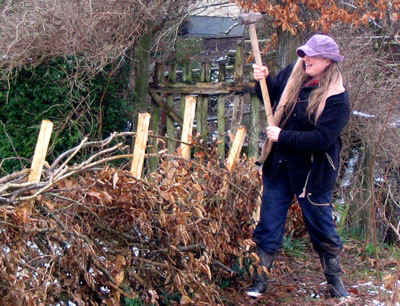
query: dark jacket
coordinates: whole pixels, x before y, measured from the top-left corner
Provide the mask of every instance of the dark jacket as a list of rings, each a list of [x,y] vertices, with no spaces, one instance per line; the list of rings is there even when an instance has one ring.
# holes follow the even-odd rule
[[[348,95],[346,91],[342,93],[328,97],[325,107],[315,125],[314,118],[309,119],[306,110],[310,94],[316,87],[303,87],[293,112],[287,120],[280,134],[278,141],[274,143],[270,154],[263,166],[263,175],[273,178],[280,173],[279,168],[284,166],[288,168],[291,184],[299,194],[305,186],[306,195],[323,193],[333,190],[337,178],[340,160],[341,142],[340,134],[349,120],[350,108]],[[269,76],[267,81],[272,107],[276,107],[292,70],[293,65],[289,65],[274,78]],[[257,85],[257,93],[262,101],[261,90]]]

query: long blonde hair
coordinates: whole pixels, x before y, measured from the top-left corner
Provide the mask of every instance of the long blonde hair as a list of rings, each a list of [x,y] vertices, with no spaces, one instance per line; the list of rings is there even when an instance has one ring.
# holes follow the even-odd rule
[[[298,96],[302,87],[309,77],[305,72],[304,65],[304,60],[299,57],[290,75],[284,90],[282,94],[277,108],[275,112],[275,123],[279,124],[284,114],[285,116],[283,123],[283,126],[292,112],[297,102]],[[332,62],[322,74],[317,88],[313,90],[309,98],[309,102],[306,111],[310,120],[314,117],[314,123],[316,123],[321,111],[320,104],[325,102],[329,87],[341,77],[341,73],[338,65],[336,62]]]

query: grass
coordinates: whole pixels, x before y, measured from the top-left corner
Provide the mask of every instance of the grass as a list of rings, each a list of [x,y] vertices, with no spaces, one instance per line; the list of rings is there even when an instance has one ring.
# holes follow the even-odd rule
[[[305,240],[301,239],[296,239],[291,236],[284,236],[283,241],[283,250],[286,255],[291,256],[299,257],[304,256],[304,254],[306,250],[306,246],[307,244]]]

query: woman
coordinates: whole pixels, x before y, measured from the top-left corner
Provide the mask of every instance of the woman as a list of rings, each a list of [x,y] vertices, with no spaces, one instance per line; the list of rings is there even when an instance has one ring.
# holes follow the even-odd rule
[[[276,126],[267,126],[267,137],[273,144],[271,152],[263,165],[263,192],[259,223],[255,229],[253,238],[256,243],[262,269],[258,269],[253,286],[247,290],[247,294],[254,297],[261,295],[267,288],[267,275],[264,268],[270,268],[273,262],[274,254],[281,248],[287,213],[295,195],[301,207],[305,223],[315,250],[319,255],[332,297],[341,297],[349,295],[342,282],[339,255],[342,249],[342,243],[333,221],[331,201],[339,167],[341,144],[340,134],[348,121],[350,112],[348,95],[344,87],[338,63],[343,60],[335,41],[327,35],[316,34],[296,50],[299,57],[295,65],[289,65],[274,78],[270,76],[266,66],[253,65],[254,77],[258,81],[266,77],[271,101],[275,110],[274,115]],[[256,93],[261,97],[259,86]]]

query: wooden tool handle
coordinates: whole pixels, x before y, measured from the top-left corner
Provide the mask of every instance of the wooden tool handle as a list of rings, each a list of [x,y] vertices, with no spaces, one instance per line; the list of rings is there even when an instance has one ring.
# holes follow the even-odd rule
[[[266,79],[261,79],[260,82],[259,80],[261,88],[263,101],[266,115],[267,119],[267,125],[275,125],[273,117],[273,114],[270,100],[267,86]],[[249,25],[249,34],[251,42],[253,54],[255,58],[255,61],[257,65],[263,65],[259,48],[258,40],[256,32],[255,24],[254,23]]]

